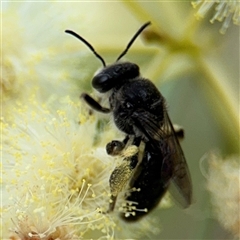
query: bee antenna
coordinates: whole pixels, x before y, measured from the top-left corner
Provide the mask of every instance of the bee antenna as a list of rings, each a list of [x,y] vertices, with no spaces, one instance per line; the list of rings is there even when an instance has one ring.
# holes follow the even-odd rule
[[[82,37],[73,31],[69,30],[65,30],[65,32],[72,35],[77,38],[81,41],[86,44],[95,55],[102,63],[105,68],[106,66],[106,64],[104,60],[95,50],[92,45],[88,42]]]
[[[135,40],[147,26],[151,24],[150,20],[149,22],[146,23],[142,26],[141,27],[135,34],[130,41],[125,49],[120,55],[117,59],[116,62],[120,60],[127,52],[128,50],[131,46]]]

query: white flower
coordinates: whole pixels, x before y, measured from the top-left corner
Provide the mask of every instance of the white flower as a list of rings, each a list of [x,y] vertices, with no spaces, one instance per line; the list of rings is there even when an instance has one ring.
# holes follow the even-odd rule
[[[3,207],[4,229],[4,238],[17,235],[22,239],[29,239],[33,236],[37,239],[71,239],[82,236],[92,229],[103,231],[102,235],[109,237],[113,235],[114,222],[106,215],[99,213],[107,210],[102,208],[107,207],[109,199],[109,186],[108,179],[115,162],[106,155],[104,148],[93,148],[96,127],[94,119],[85,120],[85,115],[81,114],[81,109],[68,98],[62,101],[62,108],[52,113],[32,96],[27,105],[19,104],[11,109],[14,121],[2,120],[4,132],[3,147],[3,159],[4,163],[3,182],[7,199]],[[12,234],[7,231],[12,229]]]
[[[234,235],[237,237],[240,237],[240,212],[239,208],[240,200],[240,185],[239,187],[240,179],[240,161],[239,156],[234,156],[223,159],[220,155],[215,153],[211,153],[208,161],[209,165],[209,169],[207,179],[207,188],[211,195],[212,203],[215,215],[219,222]]]
[[[233,24],[240,25],[240,2],[237,0],[223,0],[225,1],[219,0],[213,0],[209,1],[205,0],[198,0],[194,2],[192,2],[194,8],[198,8],[198,10],[196,14],[197,17],[202,18],[203,18],[213,7],[216,12],[215,13],[210,21],[212,24],[216,20],[220,22],[224,22],[220,30],[221,33],[224,34],[229,26],[232,19]]]

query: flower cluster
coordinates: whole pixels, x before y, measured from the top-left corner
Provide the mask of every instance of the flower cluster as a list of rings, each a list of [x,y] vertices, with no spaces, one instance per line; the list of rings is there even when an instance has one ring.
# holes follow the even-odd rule
[[[210,10],[212,7],[216,11],[215,13],[210,21],[212,24],[216,20],[220,22],[224,22],[220,30],[220,33],[224,34],[229,26],[232,19],[233,24],[240,25],[240,5],[239,1],[235,0],[225,0],[227,1],[215,0],[210,1],[202,0],[196,0],[198,1],[192,2],[192,4],[194,8],[198,8],[196,15],[199,18],[203,18]]]
[[[239,214],[240,196],[240,188],[239,184],[240,178],[240,164],[238,156],[234,156],[223,159],[219,154],[215,153],[211,153],[208,160],[209,166],[209,172],[207,178],[207,188],[210,193],[213,207],[216,217],[223,226],[231,232],[236,237],[240,238],[240,218]]]
[[[4,169],[2,178],[4,201],[2,208],[2,216],[4,220],[2,227],[4,239],[36,240],[73,239],[91,238],[98,239],[115,239],[116,237],[139,236],[145,231],[158,233],[159,228],[152,228],[150,222],[154,221],[147,218],[139,223],[132,225],[132,229],[137,229],[135,232],[124,230],[125,222],[118,217],[119,213],[124,211],[126,216],[133,213],[127,211],[139,211],[134,205],[138,203],[132,203],[132,209],[123,208],[126,204],[122,192],[119,196],[113,213],[108,213],[110,198],[109,178],[113,170],[122,158],[115,157],[114,159],[106,154],[105,147],[95,143],[101,141],[98,125],[95,116],[82,109],[81,104],[74,102],[68,96],[61,100],[61,108],[53,112],[53,107],[45,105],[38,101],[34,93],[29,99],[29,104],[17,103],[11,110],[11,117],[1,119],[4,137],[3,142],[3,151]],[[104,131],[104,143],[109,137],[111,140],[113,130]]]
[[[101,209],[108,206],[109,192],[108,178],[114,166],[115,162],[106,155],[104,148],[92,148],[96,127],[93,117],[86,118],[86,114],[81,113],[81,108],[67,97],[62,103],[63,107],[53,112],[36,100],[34,95],[29,100],[30,104],[18,104],[11,109],[14,121],[2,119],[4,137],[3,142],[3,158],[4,162],[3,183],[6,202],[3,207],[4,229],[6,237],[9,229],[13,232],[9,236],[17,236],[21,239],[79,239],[91,230],[99,231],[109,238],[113,236],[114,223],[108,216],[100,213],[108,209]]]

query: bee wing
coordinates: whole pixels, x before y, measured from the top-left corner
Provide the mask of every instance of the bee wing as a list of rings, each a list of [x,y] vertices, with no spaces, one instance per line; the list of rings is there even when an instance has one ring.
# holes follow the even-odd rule
[[[172,182],[174,185],[169,187],[171,188],[169,189],[171,193],[174,197],[183,207],[187,207],[191,204],[192,200],[192,184],[190,174],[186,160],[184,154],[180,145],[172,124],[167,112],[165,112],[164,121],[162,128],[165,135],[165,141],[167,142],[168,146],[172,151],[170,157],[169,155],[169,159],[166,159],[163,163],[163,170],[166,164],[169,164],[165,161],[169,161],[172,162],[173,166],[173,173]]]
[[[170,174],[172,183],[169,190],[174,197],[183,207],[187,207],[191,204],[192,198],[192,186],[191,179],[188,167],[185,158],[172,124],[170,119],[166,111],[164,111],[164,117],[162,122],[160,123],[156,121],[154,115],[144,110],[134,112],[136,116],[135,121],[136,126],[140,132],[160,150],[163,157],[162,162],[163,160],[161,172],[167,182],[167,178],[166,174]]]

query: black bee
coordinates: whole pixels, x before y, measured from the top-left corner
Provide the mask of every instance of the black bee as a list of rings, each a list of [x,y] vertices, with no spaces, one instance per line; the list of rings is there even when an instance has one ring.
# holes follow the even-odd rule
[[[103,65],[103,69],[92,78],[92,85],[96,90],[109,96],[109,108],[102,106],[88,94],[83,93],[82,97],[91,108],[102,113],[112,113],[115,124],[126,136],[123,141],[113,141],[107,144],[106,149],[108,154],[114,155],[123,154],[123,161],[112,173],[109,180],[111,193],[112,194],[108,212],[113,212],[117,197],[120,191],[125,188],[131,189],[125,195],[126,203],[122,217],[126,220],[135,221],[149,212],[159,203],[165,193],[169,188],[170,183],[174,183],[175,189],[175,195],[177,199],[184,207],[188,207],[191,203],[192,197],[192,187],[190,175],[184,155],[178,140],[177,132],[175,131],[167,112],[165,100],[154,84],[148,79],[141,77],[138,65],[130,62],[118,62],[127,52],[135,40],[140,34],[151,22],[147,22],[137,31],[130,41],[125,49],[113,64],[106,66],[105,61],[84,38],[72,31],[66,29],[66,32],[76,37],[87,45],[91,50],[101,61]],[[132,146],[136,146],[137,150],[133,153],[129,150]]]

